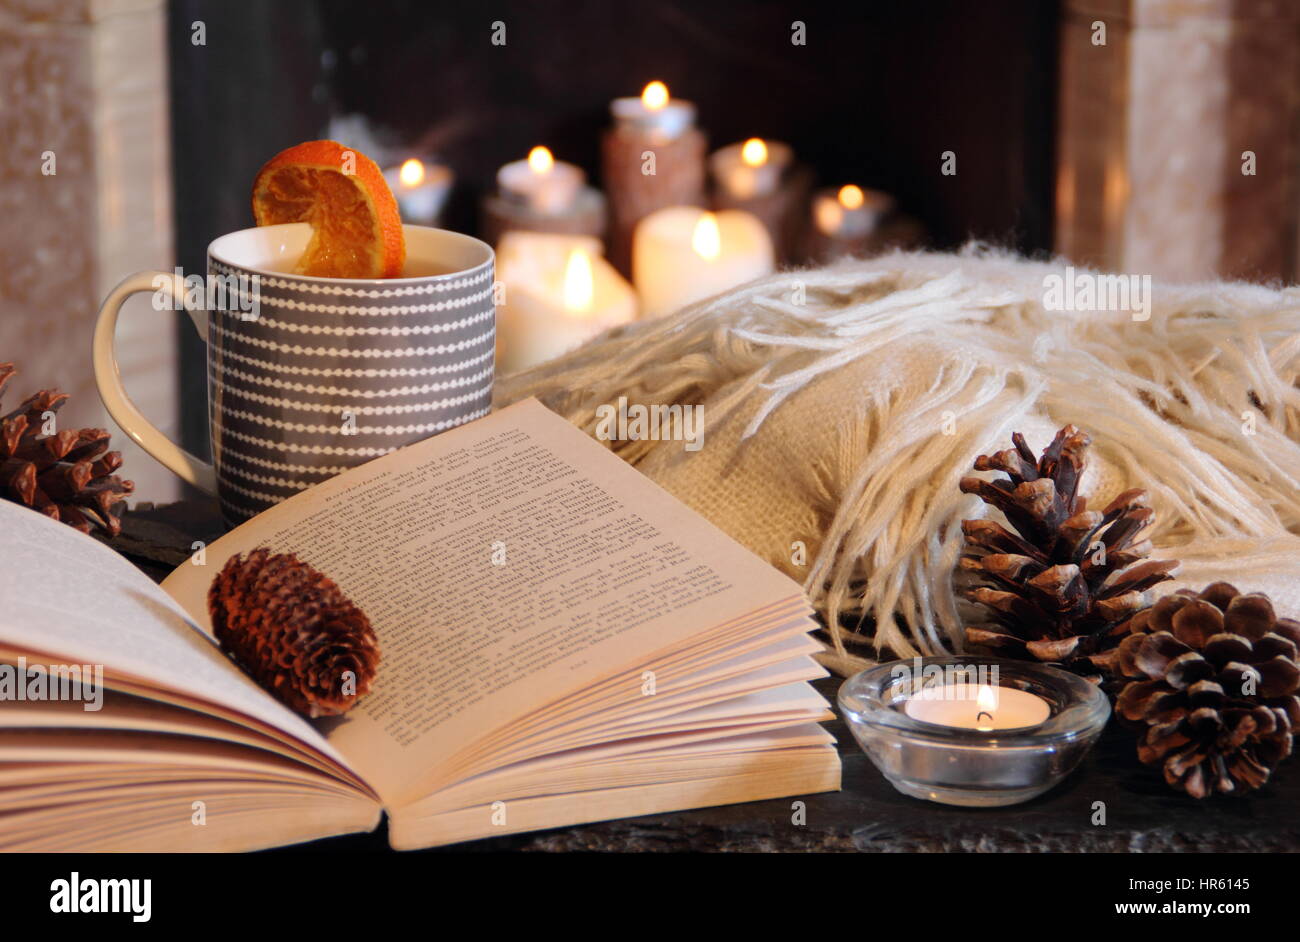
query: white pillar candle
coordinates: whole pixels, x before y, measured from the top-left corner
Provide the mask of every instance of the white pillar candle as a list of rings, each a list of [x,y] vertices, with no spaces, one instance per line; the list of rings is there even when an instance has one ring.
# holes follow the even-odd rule
[[[384,169],[383,174],[396,199],[403,222],[410,224],[431,226],[436,224],[449,196],[454,177],[449,167],[434,163],[426,163],[416,157],[403,162],[400,167]]]
[[[785,172],[792,162],[793,153],[789,146],[780,142],[752,138],[742,143],[733,144],[715,151],[710,158],[711,173],[719,188],[734,200],[747,200],[769,195],[777,189]]]
[[[500,376],[520,371],[571,351],[603,331],[636,319],[637,309],[634,290],[601,255],[601,242],[593,237],[513,231],[504,235],[497,249],[497,276],[504,286],[504,303],[497,308],[497,369]]]
[[[913,719],[934,724],[980,731],[988,731],[1038,726],[1050,717],[1050,707],[1045,700],[1032,693],[1014,688],[981,684],[959,683],[928,686],[904,701],[904,712]]]
[[[564,213],[571,207],[585,181],[585,173],[578,167],[570,163],[555,160],[548,148],[539,146],[531,150],[527,159],[508,163],[500,168],[497,175],[498,187],[503,195],[525,202],[535,212],[548,215]]]
[[[712,214],[691,206],[664,208],[642,219],[636,227],[633,242],[633,280],[641,300],[643,317],[656,317],[671,313],[693,302],[712,296],[771,273],[774,268],[774,254],[771,239],[762,223],[750,213],[732,209]]]

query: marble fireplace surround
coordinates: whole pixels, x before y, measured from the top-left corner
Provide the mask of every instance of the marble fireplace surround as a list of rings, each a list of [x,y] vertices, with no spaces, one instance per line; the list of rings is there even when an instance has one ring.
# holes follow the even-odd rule
[[[134,270],[174,266],[165,10],[163,0],[0,0],[0,267],[0,360],[14,360],[20,371],[5,396],[5,412],[38,388],[57,386],[73,397],[58,417],[63,426],[107,427],[125,458],[124,475],[135,481],[137,499],[159,501],[180,496],[179,481],[135,446],[114,426],[101,405],[91,370],[91,333],[99,304],[112,286]],[[130,302],[119,329],[119,353],[129,390],[143,410],[174,435],[179,418],[175,314],[154,312],[146,295]]]

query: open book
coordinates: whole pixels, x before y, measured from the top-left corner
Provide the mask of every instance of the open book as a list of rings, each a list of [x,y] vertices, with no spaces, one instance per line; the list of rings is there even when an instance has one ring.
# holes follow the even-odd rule
[[[32,850],[230,850],[259,848],[374,828],[386,811],[392,846],[407,849],[603,819],[837,789],[840,769],[832,739],[817,723],[831,714],[807,681],[824,673],[811,658],[813,622],[800,588],[533,399],[343,473],[274,507],[199,551],[158,586],[101,543],[34,512],[0,500],[0,848]],[[206,590],[229,556],[260,546],[292,552],[336,581],[371,619],[383,657],[373,689],[344,717],[306,722],[259,688],[220,652],[210,635]],[[68,683],[77,664],[86,683]]]

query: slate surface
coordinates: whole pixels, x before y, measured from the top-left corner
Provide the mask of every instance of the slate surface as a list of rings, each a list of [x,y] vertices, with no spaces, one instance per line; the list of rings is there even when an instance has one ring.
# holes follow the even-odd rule
[[[792,798],[657,815],[478,841],[449,848],[458,852],[499,851],[691,851],[1050,852],[1054,851],[1125,852],[1275,852],[1300,850],[1300,763],[1284,764],[1263,791],[1242,799],[1216,798],[1198,802],[1169,789],[1156,771],[1137,764],[1131,734],[1113,724],[1077,771],[1053,791],[1021,805],[998,809],[963,809],[917,800],[896,792],[858,749],[842,720],[828,725],[839,741],[843,763],[843,788],[840,792],[805,796],[806,824],[793,824]],[[212,541],[222,530],[213,501],[195,500],[155,508],[143,507],[126,515],[123,534],[111,544],[152,576],[159,579],[188,556],[193,540]],[[330,839],[294,849],[390,852],[382,829],[371,834]],[[815,684],[832,703],[840,678],[827,678]],[[1093,824],[1095,802],[1105,802],[1105,825]]]

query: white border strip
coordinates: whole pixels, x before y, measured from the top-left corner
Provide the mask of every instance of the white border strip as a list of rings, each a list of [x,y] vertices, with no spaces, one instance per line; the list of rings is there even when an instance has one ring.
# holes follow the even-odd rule
[[[210,326],[219,334],[256,347],[289,354],[346,358],[356,357],[367,358],[382,358],[428,356],[456,352],[464,343],[431,347],[413,347],[391,350],[369,348],[356,350],[341,348],[318,347],[314,348],[281,344],[271,341],[242,335],[228,330],[215,323]],[[488,335],[480,335],[476,340]],[[495,337],[495,328],[491,333]]]
[[[415,314],[454,310],[474,305],[493,295],[490,288],[476,294],[450,300],[423,305],[395,307],[378,310],[352,306],[329,305],[295,301],[275,295],[242,295],[236,299],[236,303],[257,300],[259,308],[267,307],[328,314]],[[217,309],[235,320],[272,325],[284,330],[314,332],[333,332],[348,335],[373,333],[386,334],[399,334],[453,330],[457,324],[416,327],[367,327],[327,328],[278,322],[264,316],[249,317],[241,310]],[[474,320],[464,320],[457,323],[462,325],[480,320],[495,313],[495,304]]]
[[[314,466],[278,462],[250,455],[231,448],[228,444],[223,444],[222,453],[222,461],[223,467],[229,463],[228,459],[233,458],[251,465],[298,474],[323,474],[322,481],[351,469],[354,465]],[[228,431],[225,434],[236,434]]]
[[[377,390],[365,390],[289,382],[267,377],[261,377],[230,367],[208,370],[209,379],[235,390],[242,395],[252,395],[243,392],[237,384],[231,381],[232,377],[241,381],[281,389],[318,395],[350,396],[362,399],[389,398],[423,394],[462,387],[494,373],[494,365],[474,375],[420,386],[408,386]],[[479,363],[495,355],[493,350],[473,360]]]
[[[351,448],[344,448],[336,446],[302,445],[294,443],[279,442],[247,435],[222,426],[218,434],[229,437],[271,450],[310,454],[322,454],[359,457],[377,457],[391,452],[402,446]],[[476,411],[465,416],[436,423],[432,427],[435,432],[464,424],[487,415],[490,411],[490,407]]]
[[[262,404],[309,412],[341,414],[344,410],[357,416],[400,415],[431,411],[443,408],[447,400],[400,405],[382,406],[356,406],[348,404],[343,405],[319,402],[307,402],[260,394],[226,381],[218,381],[217,385],[237,396]],[[465,386],[492,376],[494,368],[490,367],[456,385]]]
[[[487,358],[495,356],[495,343],[491,349],[471,359],[440,366],[419,368],[409,367],[382,369],[360,369],[346,368],[336,369],[294,366],[255,358],[226,349],[221,349],[216,354],[218,358],[228,358],[270,371],[299,375],[352,378],[424,376],[458,372],[473,367]],[[457,348],[469,348],[488,338],[495,339],[495,330],[456,344]]]

